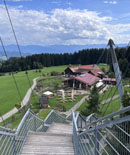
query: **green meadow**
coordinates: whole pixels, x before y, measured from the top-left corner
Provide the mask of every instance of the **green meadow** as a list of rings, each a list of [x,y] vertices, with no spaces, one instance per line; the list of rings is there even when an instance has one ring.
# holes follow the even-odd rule
[[[1,76],[0,79],[0,111],[1,115],[5,114],[6,113],[12,109],[13,109],[16,103],[21,101],[17,91],[12,75],[9,75],[8,72],[5,76]],[[49,76],[50,72],[55,71],[59,72],[63,72],[64,70],[67,66],[56,66],[52,67],[47,67],[43,69],[42,68],[40,73],[39,70],[32,70],[28,71],[28,76],[30,80],[32,86],[33,80],[34,78],[42,76],[43,74]],[[17,84],[21,94],[22,98],[24,97],[27,91],[30,87],[27,77],[24,70],[24,72],[19,72],[14,74]]]

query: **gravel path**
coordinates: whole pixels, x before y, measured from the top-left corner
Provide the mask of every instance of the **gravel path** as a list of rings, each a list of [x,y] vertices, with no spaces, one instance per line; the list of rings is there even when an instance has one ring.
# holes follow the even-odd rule
[[[85,101],[88,97],[89,96],[84,96],[79,102],[72,107],[69,111],[65,112],[61,113],[63,114],[68,115],[73,111],[76,111]]]
[[[37,79],[40,77],[36,77],[38,78],[33,79],[33,86],[32,84],[31,88],[29,88],[26,94],[21,103],[21,107],[25,106],[28,102],[30,98],[32,91],[36,86],[37,82]],[[16,108],[14,108],[8,112],[1,117],[0,116],[0,121],[1,123],[4,119],[5,120],[10,117],[14,114],[18,112],[18,109]]]

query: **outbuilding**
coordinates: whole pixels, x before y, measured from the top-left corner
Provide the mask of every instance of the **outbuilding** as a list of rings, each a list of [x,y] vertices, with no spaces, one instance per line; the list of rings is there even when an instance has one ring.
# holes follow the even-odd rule
[[[114,78],[103,78],[104,85],[105,84],[112,85],[116,85],[116,79]]]
[[[48,97],[44,96],[39,98],[39,103],[41,108],[48,108],[49,101]]]

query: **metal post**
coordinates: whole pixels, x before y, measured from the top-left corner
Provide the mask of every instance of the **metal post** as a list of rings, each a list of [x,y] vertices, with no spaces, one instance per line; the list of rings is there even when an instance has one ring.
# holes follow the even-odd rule
[[[36,131],[36,119],[34,115],[34,131]]]
[[[117,59],[113,45],[114,45],[114,43],[112,39],[110,39],[108,43],[108,44],[110,47],[110,51],[111,53],[113,66],[115,75],[118,88],[119,96],[120,96],[120,100],[122,101],[123,91],[122,82],[121,78],[121,74]]]
[[[95,127],[95,155],[99,155],[98,150],[99,152],[99,142],[98,144],[99,137],[98,130],[96,128],[96,124]]]
[[[15,144],[15,136],[13,137],[13,141],[12,146],[13,144],[12,150],[12,154],[15,155],[16,155],[16,151]]]
[[[27,126],[26,121],[25,119],[24,126],[24,139],[26,137],[27,133]]]
[[[82,122],[82,117],[81,120],[81,129],[83,127]]]

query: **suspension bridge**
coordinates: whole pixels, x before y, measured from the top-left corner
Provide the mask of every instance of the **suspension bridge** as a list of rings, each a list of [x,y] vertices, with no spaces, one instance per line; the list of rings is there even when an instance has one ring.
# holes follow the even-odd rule
[[[16,130],[14,130],[4,127],[0,127],[0,155],[19,155],[17,154],[25,155],[48,155],[46,154],[55,155],[102,155],[130,155],[130,115],[129,117],[130,106],[126,107],[122,106],[120,110],[103,117],[96,117],[92,114],[87,117],[82,116],[79,112],[72,111],[68,116],[64,117],[59,112],[52,110],[44,120],[41,119],[37,116],[29,109],[24,116]],[[115,91],[110,100],[111,101],[115,94],[117,88],[120,95],[119,96],[122,103],[123,90],[121,74],[116,56],[114,49],[114,42],[110,39],[108,44],[110,47],[110,53],[112,57],[112,62],[116,79],[117,85]],[[5,0],[4,1],[5,7],[7,12],[16,43],[17,45],[20,56],[22,57],[22,55],[15,32]],[[12,74],[13,79],[20,99],[22,103],[21,95],[14,75]],[[1,43],[7,59],[8,61],[8,57],[1,38]],[[28,82],[31,88],[29,76],[27,74],[26,74]],[[106,111],[110,104],[107,105],[105,112]]]
[[[93,113],[87,117],[82,116],[79,112],[72,111],[68,116],[64,117],[60,113],[53,110],[49,113],[45,120],[41,119],[33,113],[30,109],[27,111],[19,125],[15,131],[5,127],[0,127],[0,155],[14,155],[18,154],[25,155],[30,154],[34,155],[39,154],[45,155],[43,154],[72,155],[97,155],[101,154],[106,155],[104,154],[110,155],[114,154],[121,155],[126,155],[130,154],[130,115],[129,117],[130,106],[125,108],[122,106],[121,110],[110,114],[104,117],[97,118]],[[112,58],[112,62],[114,70],[117,83],[117,88],[119,93],[120,99],[122,102],[123,89],[120,70],[119,68],[117,59],[115,53],[113,40],[109,40],[110,51]],[[114,97],[113,95],[110,100]]]

